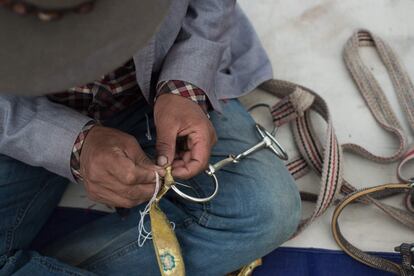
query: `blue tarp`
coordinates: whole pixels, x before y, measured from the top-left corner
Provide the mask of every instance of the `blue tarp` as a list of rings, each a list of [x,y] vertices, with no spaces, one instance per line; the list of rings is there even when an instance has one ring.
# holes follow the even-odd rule
[[[263,258],[264,262],[262,266],[257,268],[253,276],[271,276],[275,275],[304,276],[348,276],[352,275],[375,276],[388,276],[393,274],[374,269],[356,261],[341,251],[309,248],[291,248],[281,247],[271,253]],[[376,253],[374,254],[386,258],[396,262],[401,262],[400,256],[395,253]]]

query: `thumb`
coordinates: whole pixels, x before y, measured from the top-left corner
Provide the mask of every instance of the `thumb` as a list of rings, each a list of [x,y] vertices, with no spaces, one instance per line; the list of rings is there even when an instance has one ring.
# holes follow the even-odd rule
[[[177,133],[175,130],[170,127],[157,127],[157,138],[156,142],[157,160],[157,165],[162,166],[170,165],[174,159],[175,153],[175,149]]]

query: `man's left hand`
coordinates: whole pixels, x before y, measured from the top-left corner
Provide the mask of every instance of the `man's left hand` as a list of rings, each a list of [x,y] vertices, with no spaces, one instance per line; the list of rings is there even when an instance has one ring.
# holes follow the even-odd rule
[[[196,175],[207,168],[211,150],[217,139],[214,127],[199,105],[187,98],[177,95],[165,93],[159,96],[155,104],[154,111],[154,117],[157,134],[156,148],[158,156],[157,163],[161,166],[172,165],[172,173],[175,178],[188,179]],[[185,150],[176,149],[177,137],[185,138]]]

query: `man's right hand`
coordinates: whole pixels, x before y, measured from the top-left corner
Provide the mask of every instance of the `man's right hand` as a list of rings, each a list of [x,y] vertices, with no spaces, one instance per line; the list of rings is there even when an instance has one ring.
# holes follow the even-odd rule
[[[131,208],[150,199],[154,192],[155,186],[155,177],[154,170],[163,175],[163,169],[152,162],[144,152],[134,137],[130,135],[115,129],[99,126],[95,126],[90,130],[82,147],[80,159],[80,171],[89,199],[115,207]]]

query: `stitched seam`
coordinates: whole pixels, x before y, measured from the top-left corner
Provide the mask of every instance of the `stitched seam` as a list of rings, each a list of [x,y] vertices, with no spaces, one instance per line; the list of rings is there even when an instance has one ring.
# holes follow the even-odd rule
[[[208,212],[211,208],[211,203],[209,202],[203,202],[205,203],[200,203],[203,208],[201,209],[203,209],[199,218],[195,218],[197,219],[197,224],[205,226],[207,226],[210,216]],[[203,197],[205,196],[204,192],[199,184],[195,179],[191,179],[190,181],[192,182],[194,191],[198,197]]]
[[[135,249],[139,249],[138,242],[135,240],[122,247],[110,254],[102,257],[96,260],[90,264],[88,266],[87,261],[85,261],[86,265],[84,264],[80,264],[79,267],[83,267],[87,270],[92,270],[98,267],[99,265],[123,256],[127,254]]]
[[[11,260],[11,258],[7,258],[9,257],[5,254],[5,255],[0,256],[0,269],[5,265],[8,259]]]
[[[62,273],[62,272],[67,274],[70,275],[82,276],[85,274],[80,274],[76,272],[70,271],[66,269],[55,265],[51,263],[44,259],[44,257],[33,257],[32,260],[37,261],[37,264],[39,264],[45,267],[50,271]]]
[[[15,233],[17,229],[21,224],[24,218],[28,211],[40,194],[40,193],[44,191],[45,189],[49,184],[49,182],[46,182],[41,189],[37,192],[26,206],[27,207],[19,208],[17,215],[15,219],[15,223],[10,230],[7,231],[6,236],[7,236],[6,241],[6,251],[9,252],[11,251],[13,242],[15,237]]]

